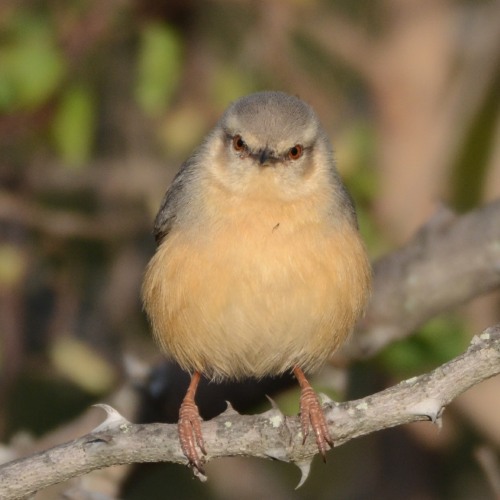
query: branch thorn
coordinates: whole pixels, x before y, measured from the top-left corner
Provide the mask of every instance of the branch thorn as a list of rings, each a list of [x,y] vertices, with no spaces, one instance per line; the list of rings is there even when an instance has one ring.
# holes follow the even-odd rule
[[[105,420],[92,431],[93,433],[98,432],[107,431],[116,428],[120,428],[124,431],[131,423],[116,410],[112,407],[106,404],[94,404],[93,407],[101,408],[105,411],[107,415]]]

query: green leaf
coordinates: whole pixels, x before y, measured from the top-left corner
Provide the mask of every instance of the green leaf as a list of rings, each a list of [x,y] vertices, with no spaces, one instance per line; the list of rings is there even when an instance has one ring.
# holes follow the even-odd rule
[[[53,123],[53,138],[57,151],[62,158],[68,165],[73,167],[81,165],[88,161],[91,153],[94,135],[95,121],[95,105],[92,93],[86,87],[78,85],[68,88],[63,95]]]
[[[147,25],[141,34],[140,46],[138,60],[138,68],[135,92],[138,103],[146,113],[152,116],[158,116],[167,106],[179,82],[182,62],[182,50],[180,38],[173,29],[163,24],[156,23]]]
[[[44,102],[54,93],[61,83],[66,71],[65,63],[61,52],[55,44],[54,35],[43,19],[25,18],[16,22],[11,28],[10,32],[0,46],[0,111],[12,112],[21,109],[30,109]]]

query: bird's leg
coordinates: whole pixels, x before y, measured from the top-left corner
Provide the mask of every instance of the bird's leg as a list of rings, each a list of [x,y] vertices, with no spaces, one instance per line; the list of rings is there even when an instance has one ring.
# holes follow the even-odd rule
[[[322,456],[324,461],[326,461],[326,455],[327,445],[333,448],[333,441],[330,435],[324,414],[317,396],[301,369],[296,366],[293,371],[299,383],[301,389],[300,404],[300,418],[304,444],[309,433],[310,426],[314,432],[318,449]]]
[[[179,414],[178,429],[180,443],[184,454],[191,465],[195,467],[200,473],[204,474],[202,463],[196,445],[197,445],[203,454],[206,454],[201,428],[201,419],[198,408],[195,402],[195,395],[200,378],[200,373],[196,371],[191,377],[191,381],[180,408]]]

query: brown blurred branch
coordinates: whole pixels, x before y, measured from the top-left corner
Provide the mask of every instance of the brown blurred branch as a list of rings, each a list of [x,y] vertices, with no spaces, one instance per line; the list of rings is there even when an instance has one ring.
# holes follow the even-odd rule
[[[324,410],[337,446],[352,439],[380,430],[416,421],[429,420],[439,423],[444,408],[457,396],[475,384],[500,373],[500,324],[486,330],[474,339],[465,353],[427,374],[404,381],[395,386],[365,398],[340,404],[328,401]],[[128,422],[119,414],[108,407],[108,419],[90,434],[31,456],[0,466],[0,497],[5,500],[25,497],[45,487],[94,470],[118,464],[165,461],[180,463],[186,462],[179,445],[176,426],[172,424],[157,424],[139,425]],[[260,415],[244,416],[229,408],[224,414],[202,425],[208,454],[207,461],[219,457],[240,455],[276,459],[297,464],[301,469],[306,478],[311,461],[318,449],[311,438],[302,446],[299,417],[286,417],[276,407]]]
[[[374,284],[373,297],[365,318],[345,352],[354,357],[366,357],[374,354],[391,342],[405,337],[428,320],[440,313],[465,302],[474,297],[500,286],[500,199],[459,217],[444,207],[423,227],[407,245],[378,260],[374,266]]]
[[[106,213],[95,216],[87,216],[80,213],[46,208],[35,202],[11,195],[0,191],[0,220],[14,221],[51,235],[67,238],[75,237],[92,238],[107,240],[125,236],[129,238],[132,234],[141,232],[147,225],[147,220],[139,214],[126,214]]]

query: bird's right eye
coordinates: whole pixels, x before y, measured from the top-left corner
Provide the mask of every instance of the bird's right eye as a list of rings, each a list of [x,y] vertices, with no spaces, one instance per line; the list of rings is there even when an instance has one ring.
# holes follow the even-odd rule
[[[246,145],[240,135],[235,135],[232,140],[232,145],[235,151],[237,152],[241,152],[245,150],[246,149]]]

